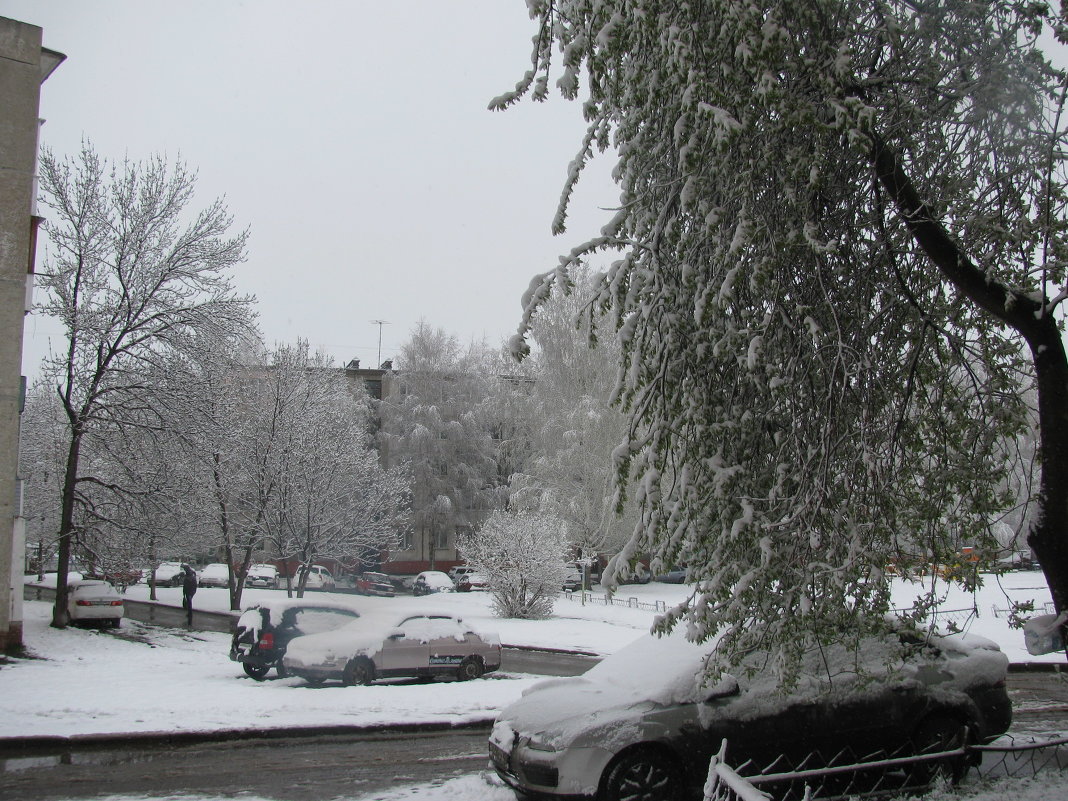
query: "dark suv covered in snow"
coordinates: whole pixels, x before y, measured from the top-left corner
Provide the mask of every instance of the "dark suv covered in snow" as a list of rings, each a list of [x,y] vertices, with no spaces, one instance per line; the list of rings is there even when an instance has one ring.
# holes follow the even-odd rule
[[[257,680],[263,680],[273,666],[280,677],[285,675],[282,658],[290,641],[296,637],[333,630],[352,622],[361,616],[354,608],[341,603],[287,598],[253,605],[246,609],[239,618],[232,639],[230,659],[241,663],[246,674]]]

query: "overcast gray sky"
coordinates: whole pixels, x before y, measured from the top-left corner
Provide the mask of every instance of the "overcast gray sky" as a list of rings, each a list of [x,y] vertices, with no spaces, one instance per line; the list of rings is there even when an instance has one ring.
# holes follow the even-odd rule
[[[160,152],[200,169],[198,205],[224,194],[237,225],[251,227],[250,256],[235,276],[239,289],[259,297],[260,324],[269,342],[305,338],[342,362],[358,357],[366,367],[377,360],[379,328],[370,321],[383,319],[382,359],[392,357],[420,317],[461,337],[498,343],[514,332],[520,317],[520,297],[534,274],[553,268],[559,255],[597,232],[618,195],[610,180],[608,159],[590,173],[576,197],[567,235],[551,237],[550,224],[566,173],[584,128],[579,105],[555,97],[546,104],[525,103],[505,113],[487,111],[489,100],[512,87],[528,67],[533,24],[520,0],[0,0],[0,15],[42,26],[45,45],[68,57],[42,88],[42,144],[61,154],[75,154],[84,136],[106,157],[138,159]],[[23,371],[30,375],[60,328],[52,321],[29,317]]]

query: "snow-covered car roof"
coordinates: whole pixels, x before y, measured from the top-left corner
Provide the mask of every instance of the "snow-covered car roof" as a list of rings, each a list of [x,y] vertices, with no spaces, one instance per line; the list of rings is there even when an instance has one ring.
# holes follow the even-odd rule
[[[248,575],[266,575],[273,576],[277,574],[278,572],[277,568],[273,565],[267,564],[254,564],[249,567]]]
[[[444,585],[452,586],[453,582],[446,573],[439,571],[422,571],[416,578],[416,580],[422,579],[427,584],[434,586]]]
[[[290,609],[301,608],[332,609],[353,614],[359,619],[360,611],[354,606],[341,602],[327,600],[288,598],[288,597],[257,602],[245,608],[237,623],[238,627],[249,629],[259,629],[262,611],[268,612],[268,620],[272,626],[280,625],[285,612]]]
[[[377,610],[358,620],[332,631],[306,635],[291,640],[286,655],[298,657],[305,665],[332,662],[339,656],[349,658],[358,654],[372,654],[378,651],[393,630],[403,626],[407,635],[418,637],[423,636],[427,640],[451,636],[462,642],[467,632],[475,634],[487,642],[499,644],[499,637],[494,633],[484,633],[467,624],[460,618],[431,610],[410,610],[403,613],[384,610]]]
[[[217,574],[222,575],[228,575],[229,571],[228,566],[224,563],[212,563],[207,565],[199,572],[201,576],[212,576]]]
[[[72,595],[95,595],[121,597],[115,588],[108,582],[103,580],[89,579],[80,579],[67,584]]]

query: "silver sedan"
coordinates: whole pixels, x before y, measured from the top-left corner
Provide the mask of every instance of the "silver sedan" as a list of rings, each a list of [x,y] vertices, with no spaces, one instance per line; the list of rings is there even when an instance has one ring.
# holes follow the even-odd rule
[[[501,647],[498,635],[478,632],[457,617],[434,613],[409,613],[377,619],[363,618],[334,631],[299,637],[290,642],[284,660],[285,670],[314,684],[330,679],[340,680],[345,685],[368,684],[380,678],[420,676],[431,677],[451,677],[461,680],[476,679],[501,667]]]

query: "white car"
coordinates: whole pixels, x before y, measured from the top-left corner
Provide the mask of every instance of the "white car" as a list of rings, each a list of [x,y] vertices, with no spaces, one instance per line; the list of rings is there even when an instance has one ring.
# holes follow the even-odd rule
[[[309,566],[307,580],[305,585],[305,589],[330,590],[335,589],[336,583],[334,578],[327,568],[317,565]],[[299,567],[298,573],[294,580],[294,585],[299,579]]]
[[[163,562],[154,570],[154,578],[157,586],[166,586],[181,587],[184,579],[184,571],[180,562]]]
[[[104,626],[118,627],[124,614],[124,603],[122,597],[109,582],[100,580],[81,579],[68,584],[68,612],[72,621],[80,623],[94,623]]]
[[[336,630],[299,637],[290,641],[283,659],[284,670],[315,685],[332,678],[347,686],[370,683],[380,678],[411,676],[433,677],[446,676],[462,680],[476,679],[501,667],[501,647],[497,634],[480,633],[456,617],[432,612],[365,616]]]
[[[229,567],[224,563],[213,563],[207,565],[198,574],[198,587],[229,587]]]
[[[476,572],[473,567],[465,565],[458,565],[449,569],[447,574],[454,584],[458,584],[461,577],[469,573]]]
[[[245,587],[278,589],[279,584],[279,574],[277,569],[274,565],[266,564],[254,564],[250,566],[245,582]]]
[[[456,588],[453,582],[446,573],[439,571],[424,571],[418,574],[412,586],[413,595],[419,596],[441,592],[454,592]]]

